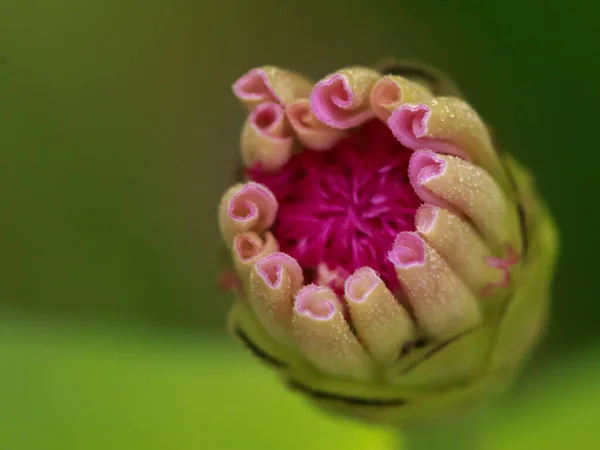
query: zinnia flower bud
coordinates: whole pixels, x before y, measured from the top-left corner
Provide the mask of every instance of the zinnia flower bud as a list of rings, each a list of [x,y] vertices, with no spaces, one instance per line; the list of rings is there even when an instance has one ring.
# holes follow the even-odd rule
[[[509,156],[500,152],[476,111],[452,89],[449,93],[429,73],[422,74],[412,64],[407,71],[348,67],[328,75],[313,85],[300,75],[270,66],[251,70],[234,84],[233,92],[250,111],[241,135],[241,156],[245,177],[225,193],[218,210],[221,234],[230,251],[241,288],[229,319],[231,329],[255,354],[276,369],[286,383],[328,409],[372,421],[394,424],[425,419],[461,407],[507,383],[535,344],[545,322],[557,240],[553,225],[526,172]]]

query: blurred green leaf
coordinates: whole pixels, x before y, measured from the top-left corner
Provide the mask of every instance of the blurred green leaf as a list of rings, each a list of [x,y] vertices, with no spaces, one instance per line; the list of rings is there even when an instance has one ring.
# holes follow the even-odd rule
[[[232,342],[204,336],[166,334],[79,325],[60,326],[45,322],[4,322],[0,327],[0,447],[13,450],[150,449],[307,449],[394,449],[392,433],[329,416],[314,410],[299,396],[286,392],[275,377]],[[595,427],[600,395],[600,348],[594,348],[564,362],[558,361],[553,368],[507,397],[496,411],[490,415],[484,427],[483,448],[491,450],[600,448],[600,434]]]
[[[566,359],[558,360],[547,366],[544,374],[538,373],[537,378],[532,378],[511,395],[507,396],[503,406],[486,422],[486,450],[522,450],[541,449],[545,450],[584,449],[600,449],[600,431],[597,424],[600,407],[600,347],[596,343],[595,347],[572,354]]]
[[[0,328],[0,448],[13,450],[176,449],[208,449],[212,450],[251,449],[366,449],[373,450],[389,448],[392,436],[382,430],[376,430],[325,415],[312,409],[302,398],[285,391],[268,370],[246,355],[231,341],[223,342],[207,335],[202,338],[129,332],[113,329],[92,329],[82,326],[57,328],[41,323],[4,325]]]

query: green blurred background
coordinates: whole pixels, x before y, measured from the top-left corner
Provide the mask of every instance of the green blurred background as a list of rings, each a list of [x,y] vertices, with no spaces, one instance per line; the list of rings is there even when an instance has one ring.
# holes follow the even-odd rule
[[[223,336],[224,318],[232,299],[218,290],[215,282],[222,263],[215,218],[215,204],[233,177],[243,112],[229,91],[232,81],[253,66],[271,63],[302,71],[316,78],[347,64],[370,64],[385,56],[416,58],[433,63],[452,75],[497,134],[505,147],[530,168],[559,225],[563,243],[555,287],[553,319],[549,333],[519,392],[525,392],[582,354],[589,358],[582,368],[600,371],[599,305],[595,283],[600,239],[594,224],[600,152],[596,143],[600,91],[597,84],[599,60],[597,25],[600,9],[596,2],[576,0],[566,3],[529,0],[494,2],[469,0],[285,2],[268,0],[170,1],[0,0],[0,197],[3,213],[0,222],[0,324],[2,328],[0,391],[0,448],[13,450],[45,448],[260,448],[249,443],[212,444],[203,413],[222,401],[206,400],[205,380],[223,371],[237,391],[251,405],[254,389],[243,390],[233,372],[255,373],[254,366]],[[78,434],[69,424],[94,422],[98,418],[97,427]],[[289,409],[305,407],[273,387]],[[86,397],[83,379],[100,386]],[[176,402],[164,391],[177,383]],[[107,427],[103,443],[90,437]],[[144,389],[132,381],[134,377],[151,384]],[[587,410],[600,408],[588,395]],[[128,412],[118,419],[111,408]],[[128,367],[129,357],[144,361]],[[212,419],[226,421],[227,412]],[[113,428],[102,421],[111,416]],[[567,386],[570,376],[558,377]],[[221,345],[230,356],[220,356]],[[267,376],[257,369],[257,380]]]

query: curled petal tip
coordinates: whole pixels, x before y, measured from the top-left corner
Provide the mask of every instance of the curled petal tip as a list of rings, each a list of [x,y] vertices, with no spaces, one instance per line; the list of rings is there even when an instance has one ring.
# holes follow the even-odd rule
[[[402,99],[402,91],[400,86],[389,76],[388,76],[381,79],[374,87],[371,93],[371,106],[375,114],[382,120],[387,120],[391,114],[395,105],[399,105]]]
[[[297,293],[296,297],[295,308],[299,314],[308,316],[315,320],[330,320],[338,309],[336,306],[337,298],[334,292],[328,287],[311,284],[304,287]]]
[[[256,272],[270,288],[278,288],[282,286],[284,272],[290,279],[291,285],[291,289],[294,294],[303,285],[303,279],[302,270],[298,263],[294,258],[287,254],[282,252],[275,252],[260,259],[256,264]]]
[[[238,275],[244,282],[248,281],[250,271],[255,263],[261,258],[278,250],[278,244],[272,233],[266,231],[264,239],[260,237],[257,233],[251,232],[246,232],[235,235],[232,247],[232,258]]]
[[[423,131],[429,112],[430,111],[426,104],[405,104],[393,111],[388,120],[388,126],[398,141],[404,145],[415,150],[424,148],[418,140]]]
[[[303,145],[313,150],[325,150],[329,149],[345,136],[342,130],[332,128],[319,121],[312,110],[309,99],[301,99],[294,102],[287,107],[286,111],[288,119],[298,138]]]
[[[269,82],[263,69],[259,68],[256,68],[251,70],[240,78],[233,84],[232,88],[234,95],[243,101],[254,102],[261,102],[271,100],[278,100],[278,97],[271,87]]]
[[[285,253],[277,252],[268,255],[257,261],[250,274],[250,286],[248,300],[259,320],[268,332],[284,344],[293,345],[292,328],[292,312],[294,296],[303,283],[302,270],[295,259]]]
[[[392,249],[389,255],[389,259],[396,268],[405,268],[413,266],[422,266],[425,261],[425,251],[423,239],[415,233],[411,232],[402,232],[397,235]]]
[[[383,283],[376,271],[369,267],[366,267],[359,269],[346,279],[344,288],[347,299],[352,302],[357,303],[364,302],[377,286]]]
[[[428,182],[443,175],[447,168],[446,161],[434,152],[427,150],[420,150],[414,152],[411,156],[408,168],[408,173],[409,179],[414,190],[423,201],[431,204],[451,209],[453,208],[449,203],[439,196],[434,195],[425,185]]]
[[[389,75],[380,79],[374,86],[371,92],[370,100],[372,109],[379,119],[384,121],[388,120],[393,111],[405,103],[411,103],[429,100],[432,98],[432,94],[425,87],[401,77],[393,75]]]
[[[348,115],[345,110],[351,104],[352,98],[352,93],[349,88],[343,77],[335,75],[316,84],[311,95],[311,103],[316,116],[320,120],[327,125],[337,128],[347,128],[351,127],[352,120],[348,120]]]
[[[422,184],[442,174],[446,168],[446,164],[444,160],[436,155],[434,152],[426,150],[421,150],[413,153],[409,165],[409,176],[414,187]]]
[[[320,81],[314,87],[310,99],[312,107],[317,118],[326,125],[339,129],[346,129],[358,126],[374,116],[369,103],[370,90],[380,76],[376,71],[364,68],[348,68],[340,71]]]
[[[238,259],[242,262],[248,262],[255,258],[260,252],[263,246],[263,240],[255,233],[248,232],[239,234],[234,238],[234,242],[232,247]],[[272,233],[268,233],[269,239],[273,239]]]
[[[283,105],[287,104],[298,98],[307,97],[312,88],[312,83],[303,77],[295,73],[272,66],[264,66],[262,67],[253,69],[241,77],[233,84],[232,89],[235,96],[246,106],[251,109],[265,102],[273,101]]]
[[[424,149],[426,148],[439,153],[450,154],[465,159],[470,159],[469,155],[459,147],[455,145],[450,141],[431,134],[428,125],[432,112],[430,106],[424,103],[417,104],[405,104],[396,109],[391,115],[388,120],[388,125],[397,140],[405,146],[414,150]]]
[[[219,223],[222,235],[226,243],[230,245],[233,239],[236,234],[248,231],[262,232],[267,229],[274,223],[278,206],[276,198],[273,194],[266,186],[253,182],[235,185],[226,192],[221,201],[219,209]]]
[[[280,134],[285,125],[285,119],[282,108],[276,103],[272,102],[268,102],[258,106],[250,115],[250,122],[256,129],[265,134],[272,135],[276,135]]]
[[[276,199],[268,188],[258,183],[248,182],[239,189],[232,198],[228,208],[228,212],[231,218],[239,222],[248,222],[255,219],[258,220],[257,227],[263,229],[269,227],[275,221],[276,207]]]
[[[251,167],[257,164],[265,170],[270,171],[277,170],[290,160],[292,153],[293,140],[289,132],[288,125],[282,107],[275,102],[268,102],[260,105],[253,110],[249,116],[242,132],[241,143],[241,149],[242,159],[246,167]]]
[[[435,226],[438,215],[440,208],[430,204],[422,204],[417,211],[415,215],[415,227],[419,233],[426,234],[432,230]]]

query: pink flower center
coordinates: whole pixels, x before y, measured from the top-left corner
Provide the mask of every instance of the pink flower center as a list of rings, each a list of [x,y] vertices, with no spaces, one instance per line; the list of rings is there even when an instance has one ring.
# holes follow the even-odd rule
[[[408,162],[412,152],[397,141],[384,123],[374,120],[358,129],[327,152],[308,149],[294,155],[286,165],[275,173],[269,173],[256,166],[247,172],[251,179],[268,187],[278,200],[279,207],[276,221],[271,231],[278,241],[281,250],[295,258],[303,269],[306,282],[330,286],[339,294],[343,293],[343,284],[346,278],[358,268],[369,266],[378,272],[392,292],[399,288],[394,268],[387,256],[398,232],[415,230],[414,217],[421,202],[411,186],[408,177]]]

